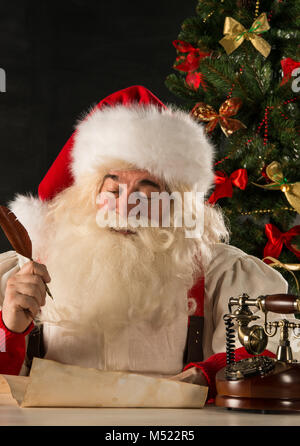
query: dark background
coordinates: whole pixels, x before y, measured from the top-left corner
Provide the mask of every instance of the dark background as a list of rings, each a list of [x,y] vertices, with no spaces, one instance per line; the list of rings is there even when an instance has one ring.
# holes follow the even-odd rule
[[[197,0],[153,0],[149,1],[115,0],[63,0],[59,1],[33,0],[0,0],[0,67],[6,71],[6,93],[0,93],[0,204],[5,205],[18,193],[31,193],[37,196],[37,188],[44,175],[73,131],[74,125],[82,112],[111,93],[134,84],[144,85],[165,103],[172,102],[179,105],[177,98],[172,95],[164,85],[165,77],[170,73],[177,53],[171,42],[177,38],[184,18],[195,15]],[[0,229],[0,252],[12,249]]]

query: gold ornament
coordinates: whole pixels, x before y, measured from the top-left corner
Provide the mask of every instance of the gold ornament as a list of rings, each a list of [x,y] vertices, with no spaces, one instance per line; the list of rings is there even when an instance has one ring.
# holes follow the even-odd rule
[[[275,209],[257,209],[252,211],[246,212],[240,212],[241,215],[246,215],[259,214],[270,213],[274,213],[280,210],[296,211],[295,210],[294,208],[286,207],[281,207],[283,208]]]
[[[232,98],[226,100],[219,109],[219,114],[215,111],[213,107],[202,102],[197,103],[191,111],[191,115],[200,121],[208,122],[205,128],[207,132],[212,132],[215,128],[219,121],[222,130],[227,137],[236,131],[242,128],[247,128],[240,120],[229,118],[232,116],[236,115],[242,104],[242,101],[238,98]]]
[[[264,57],[268,57],[271,50],[271,46],[268,42],[258,35],[262,33],[267,32],[270,28],[267,18],[266,13],[262,13],[253,23],[250,29],[248,30],[240,23],[231,17],[225,17],[224,29],[223,33],[226,35],[219,42],[224,48],[228,56],[241,45],[245,39],[250,41],[253,45]]]
[[[263,261],[267,259],[271,261],[272,263],[267,264],[272,267],[285,269],[285,270],[290,272],[293,276],[295,281],[298,293],[299,294],[300,293],[299,284],[299,283],[296,276],[293,271],[300,271],[300,264],[286,264],[281,262],[277,259],[270,256],[268,256],[264,258]]]
[[[292,183],[288,183],[285,177],[284,177],[280,163],[276,161],[274,161],[266,167],[266,172],[267,176],[274,182],[266,185],[261,185],[254,183],[253,184],[259,187],[270,190],[281,190],[285,195],[288,201],[293,207],[296,211],[296,212],[300,214],[300,182]]]
[[[259,0],[256,1],[255,14],[255,19],[257,16],[259,11],[259,7],[260,3]]]
[[[203,23],[204,23],[208,20],[207,19],[211,17],[211,15],[215,12],[213,11],[211,12],[203,19]]]

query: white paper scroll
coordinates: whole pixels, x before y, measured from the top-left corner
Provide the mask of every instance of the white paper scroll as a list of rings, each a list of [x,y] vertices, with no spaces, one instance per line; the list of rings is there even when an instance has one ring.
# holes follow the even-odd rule
[[[10,393],[17,402],[20,407],[138,407],[173,408],[202,408],[206,400],[208,387],[162,378],[158,378],[132,373],[113,371],[102,371],[95,369],[63,364],[49,360],[34,358],[29,377],[6,375],[0,375],[0,393]]]

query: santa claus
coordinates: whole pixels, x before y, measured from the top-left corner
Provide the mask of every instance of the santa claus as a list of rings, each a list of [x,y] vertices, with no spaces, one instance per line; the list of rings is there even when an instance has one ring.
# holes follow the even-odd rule
[[[2,306],[1,331],[5,346],[0,356],[1,373],[28,374],[32,357],[38,356],[64,363],[107,370],[120,370],[190,380],[210,386],[209,399],[214,397],[214,378],[216,371],[225,365],[225,334],[223,316],[227,311],[229,297],[247,293],[251,296],[287,292],[287,284],[280,274],[261,261],[228,244],[229,236],[220,208],[204,202],[200,212],[191,201],[183,203],[191,212],[195,226],[200,221],[201,233],[196,236],[187,236],[186,227],[175,224],[178,209],[171,200],[169,225],[163,225],[164,207],[159,195],[176,193],[181,198],[186,192],[208,194],[213,184],[213,166],[214,148],[206,136],[202,126],[186,113],[173,107],[167,107],[145,88],[134,86],[113,94],[102,101],[84,117],[40,184],[38,198],[19,195],[8,205],[28,231],[33,245],[33,262],[12,251],[0,254],[0,302]],[[236,359],[251,356],[237,343]],[[270,344],[265,354],[274,356],[275,349]],[[49,285],[53,299],[46,295],[45,282]]]

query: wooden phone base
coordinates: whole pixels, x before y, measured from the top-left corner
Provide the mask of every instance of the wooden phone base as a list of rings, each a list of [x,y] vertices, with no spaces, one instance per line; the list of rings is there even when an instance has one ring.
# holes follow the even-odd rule
[[[258,375],[234,381],[227,380],[225,376],[225,367],[216,374],[216,383],[217,395],[215,401],[216,406],[237,409],[265,411],[287,411],[291,412],[300,411],[300,363],[286,363],[278,361],[272,371],[262,376]]]

